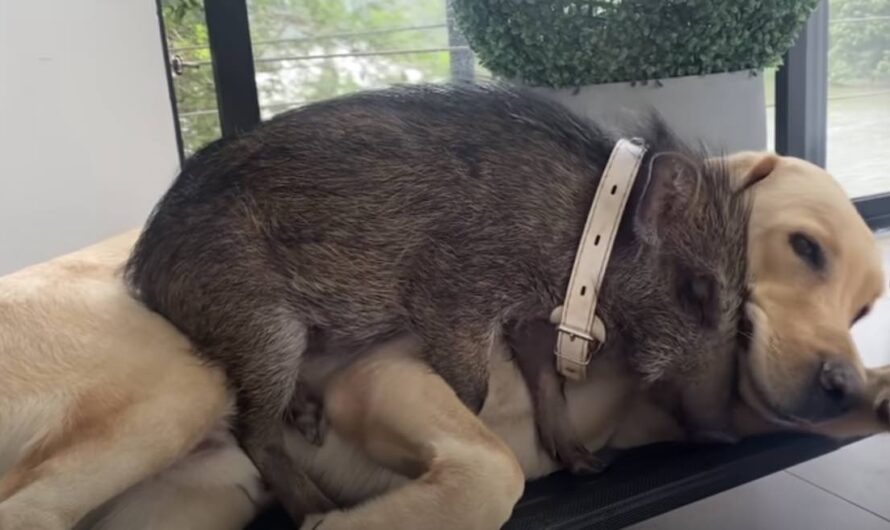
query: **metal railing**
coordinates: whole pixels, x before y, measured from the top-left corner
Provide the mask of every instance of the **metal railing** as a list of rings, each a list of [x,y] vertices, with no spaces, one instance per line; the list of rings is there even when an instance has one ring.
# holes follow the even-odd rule
[[[170,56],[179,60],[182,68],[214,66],[219,109],[198,109],[181,111],[178,118],[189,120],[218,113],[223,136],[257,124],[260,116],[253,69],[255,63],[299,62],[350,57],[393,56],[416,53],[448,53],[451,60],[451,74],[453,78],[473,79],[475,60],[465,40],[453,27],[449,0],[446,21],[408,26],[257,41],[251,45],[249,35],[243,30],[240,45],[241,50],[336,40],[345,40],[402,32],[447,29],[449,45],[429,48],[381,50],[350,50],[341,52],[297,55],[274,55],[257,57],[255,61],[251,55],[227,56],[224,61],[184,61],[180,55],[207,48],[207,46],[189,46],[170,49]],[[776,147],[778,151],[824,164],[827,139],[827,101],[873,97],[890,93],[890,89],[827,97],[827,48],[829,25],[863,24],[890,20],[890,16],[850,17],[829,19],[826,0],[822,1],[797,44],[786,56],[776,80],[776,104],[767,108],[775,108]],[[863,217],[874,227],[890,224],[890,193],[856,200],[856,205]],[[248,79],[240,80],[253,86],[253,90],[232,91],[231,83],[221,79],[217,69],[221,62],[231,71],[250,72]],[[306,103],[300,100],[266,104],[262,110],[283,109]],[[233,21],[247,30],[246,7],[244,18]],[[244,0],[233,0],[225,3],[244,4]],[[257,111],[241,112],[246,107]],[[215,23],[208,19],[208,29]],[[205,0],[205,6],[214,2]]]
[[[360,37],[375,36],[393,34],[415,31],[424,31],[448,27],[446,22],[445,22],[369,30],[355,32],[345,32],[316,35],[301,37],[261,40],[253,41],[253,47],[271,45],[316,42],[328,40],[347,39],[354,39]],[[171,48],[170,53],[177,53],[208,49],[210,45],[196,45],[176,48]]]
[[[326,59],[356,57],[390,56],[420,54],[424,54],[463,51],[470,51],[469,46],[450,46],[446,47],[416,48],[385,50],[358,50],[319,54],[315,54],[284,56],[258,57],[254,59],[254,64],[295,61],[322,60]],[[212,61],[202,60],[203,61],[183,62],[181,66],[188,67],[195,67],[208,66],[212,65]]]

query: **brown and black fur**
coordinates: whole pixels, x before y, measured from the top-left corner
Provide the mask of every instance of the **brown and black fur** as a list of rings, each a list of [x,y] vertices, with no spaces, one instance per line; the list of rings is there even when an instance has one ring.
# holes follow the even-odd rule
[[[356,350],[406,330],[418,334],[426,344],[426,359],[471,409],[479,411],[486,396],[489,346],[499,333],[544,318],[562,302],[583,224],[602,170],[615,139],[556,105],[506,87],[466,85],[402,87],[347,96],[290,111],[235,139],[217,141],[192,156],[153,213],[126,268],[130,285],[146,305],[165,316],[194,341],[202,356],[225,367],[239,397],[239,436],[247,451],[280,497],[293,491],[292,473],[281,451],[281,421],[304,400],[299,377],[302,356],[322,353],[310,336],[318,334],[344,348]],[[676,142],[662,125],[655,123],[641,134],[651,148],[610,265],[598,307],[610,335],[604,354],[620,355],[652,381],[688,376],[694,395],[702,378],[687,375],[733,364],[713,352],[729,352],[744,287],[746,202],[732,193],[726,171]]]

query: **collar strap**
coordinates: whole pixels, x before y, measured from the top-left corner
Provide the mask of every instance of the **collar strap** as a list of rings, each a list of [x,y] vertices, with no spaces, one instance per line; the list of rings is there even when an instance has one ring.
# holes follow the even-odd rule
[[[558,372],[569,379],[580,380],[586,378],[586,370],[593,354],[599,351],[606,339],[605,325],[595,314],[598,295],[601,288],[617,232],[632,188],[646,149],[643,140],[635,138],[630,140],[621,139],[616,143],[605,168],[591,206],[577,252],[563,306],[555,311],[550,320],[559,321],[557,342],[555,352]]]

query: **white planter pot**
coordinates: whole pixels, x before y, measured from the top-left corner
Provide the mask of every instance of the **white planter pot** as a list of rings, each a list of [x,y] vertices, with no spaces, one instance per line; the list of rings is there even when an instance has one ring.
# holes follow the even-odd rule
[[[734,152],[744,150],[765,150],[767,146],[767,132],[764,83],[761,75],[754,75],[747,71],[666,79],[658,83],[651,81],[646,84],[617,83],[585,86],[575,93],[575,89],[555,89],[536,87],[534,91],[560,102],[576,113],[607,127],[619,127],[638,117],[640,112],[652,108],[658,111],[673,130],[682,138],[691,142],[703,142],[715,152]]]

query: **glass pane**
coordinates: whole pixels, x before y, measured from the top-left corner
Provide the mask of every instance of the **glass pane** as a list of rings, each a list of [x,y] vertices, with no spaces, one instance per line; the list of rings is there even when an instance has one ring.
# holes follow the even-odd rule
[[[397,83],[434,82],[449,79],[451,53],[471,53],[466,47],[449,44],[445,0],[249,0],[248,4],[261,110],[264,119],[281,111],[308,102],[323,99],[361,89],[381,87]]]
[[[220,136],[215,88],[207,37],[207,31],[202,2],[182,0],[164,0],[162,3],[167,45],[173,71],[173,79],[180,124],[186,156],[203,145]]]
[[[765,94],[767,121],[767,142],[766,149],[771,151],[775,149],[775,113],[776,109],[775,100],[775,92],[776,66],[764,69],[763,79],[765,84]]]
[[[830,0],[829,45],[828,128],[827,167],[840,181],[850,196],[859,197],[890,192],[890,0]]]
[[[488,75],[462,40],[454,32],[449,39],[445,0],[249,0],[248,5],[257,84],[263,119],[294,106],[362,89],[382,87],[397,83],[432,82],[447,80],[452,75],[452,58],[466,58],[454,64],[467,64],[475,73],[457,72],[464,76],[484,77]],[[201,0],[162,0],[165,27],[186,156],[220,135],[214,81],[203,4]]]

